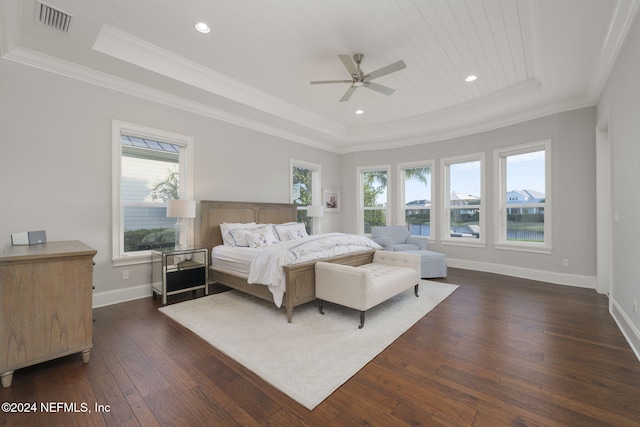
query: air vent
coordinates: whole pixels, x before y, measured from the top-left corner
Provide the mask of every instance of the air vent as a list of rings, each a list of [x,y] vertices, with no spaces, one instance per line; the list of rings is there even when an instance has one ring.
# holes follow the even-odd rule
[[[36,9],[36,21],[53,29],[61,32],[68,33],[73,16],[67,13],[57,9],[45,3],[38,1]]]

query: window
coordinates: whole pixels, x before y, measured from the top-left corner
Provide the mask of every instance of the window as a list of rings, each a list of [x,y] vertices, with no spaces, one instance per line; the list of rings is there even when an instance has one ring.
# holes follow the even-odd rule
[[[498,166],[496,182],[497,186],[496,241],[497,245],[504,248],[525,250],[546,251],[550,249],[550,225],[549,202],[548,198],[550,186],[548,176],[549,166],[550,140],[512,147],[495,151],[495,161]]]
[[[151,249],[174,246],[175,231],[174,227],[176,218],[166,218],[166,201],[173,199],[193,199],[192,180],[189,172],[190,156],[192,143],[190,138],[140,126],[114,121],[113,128],[113,256],[115,265],[121,265],[149,261]]]
[[[483,203],[482,192],[484,184],[482,170],[485,155],[481,153],[463,157],[443,159],[442,164],[444,188],[444,198],[443,233],[442,240],[449,243],[470,244],[483,244],[485,240],[484,231]]]
[[[413,162],[399,165],[400,172],[401,198],[402,211],[400,217],[405,225],[407,226],[412,235],[417,235],[433,237],[431,230],[433,226],[432,209],[432,176],[431,172],[432,168],[432,162]]]
[[[291,202],[298,205],[297,218],[297,222],[304,223],[309,234],[318,233],[318,223],[307,216],[307,207],[311,205],[321,205],[320,183],[321,181],[320,172],[321,168],[320,165],[291,159]]]
[[[372,226],[383,226],[387,225],[387,207],[388,167],[372,167],[368,168],[358,168],[359,184],[359,201],[360,213],[358,219],[358,227],[361,233],[370,234]]]

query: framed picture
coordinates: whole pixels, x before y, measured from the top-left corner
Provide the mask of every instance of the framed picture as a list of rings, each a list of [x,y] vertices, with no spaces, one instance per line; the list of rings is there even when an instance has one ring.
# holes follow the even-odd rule
[[[341,207],[340,192],[339,190],[331,189],[325,189],[323,195],[323,206],[325,212],[339,212]]]

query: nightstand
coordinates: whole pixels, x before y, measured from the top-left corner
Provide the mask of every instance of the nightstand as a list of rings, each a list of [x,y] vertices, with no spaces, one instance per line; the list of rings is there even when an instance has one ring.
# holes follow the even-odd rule
[[[152,282],[154,297],[157,294],[162,296],[162,304],[166,305],[168,296],[184,292],[204,289],[204,294],[208,296],[208,249],[196,247],[187,249],[178,250],[171,248],[152,250]]]

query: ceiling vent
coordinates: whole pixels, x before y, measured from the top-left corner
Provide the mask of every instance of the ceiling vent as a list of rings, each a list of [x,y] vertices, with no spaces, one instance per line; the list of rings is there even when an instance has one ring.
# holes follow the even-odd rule
[[[68,34],[72,19],[75,17],[38,0],[36,7],[36,21],[55,30]]]

